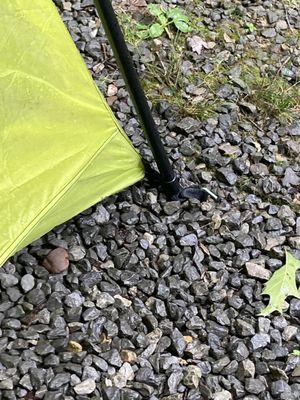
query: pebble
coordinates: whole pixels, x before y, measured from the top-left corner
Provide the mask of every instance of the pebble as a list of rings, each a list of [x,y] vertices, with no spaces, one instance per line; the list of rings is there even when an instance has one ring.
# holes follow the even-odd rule
[[[65,249],[61,248],[57,248],[57,249],[52,250],[43,261],[43,265],[49,272],[54,274],[58,274],[68,269],[69,265],[69,255],[67,251]]]
[[[266,38],[272,38],[276,36],[276,30],[273,28],[268,28],[262,31],[262,36],[264,36]]]
[[[200,368],[197,366],[191,365],[187,367],[184,374],[183,381],[182,381],[184,385],[191,389],[196,389],[199,387],[201,376],[202,378],[202,372]]]
[[[270,336],[267,334],[256,334],[250,339],[253,350],[254,351],[266,347],[270,342]]]
[[[92,379],[86,379],[86,380],[74,386],[74,390],[77,395],[87,395],[91,394],[95,391],[96,387],[96,384],[94,380]]]
[[[34,277],[30,274],[26,274],[21,278],[21,282],[20,283],[23,290],[26,293],[33,289],[35,285],[35,281]]]
[[[223,390],[214,394],[214,400],[232,400],[232,395],[229,391],[225,390]]]
[[[254,394],[259,394],[265,391],[266,387],[264,383],[259,379],[249,378],[248,377],[245,381],[245,388],[247,392]]]
[[[3,289],[5,289],[9,288],[18,284],[18,278],[13,275],[0,272],[0,283]]]
[[[257,278],[263,280],[269,280],[273,273],[262,266],[258,264],[256,264],[252,262],[246,262],[246,266],[247,274],[251,277]]]
[[[134,372],[130,364],[131,363],[125,362],[121,367],[118,372],[112,379],[113,385],[121,389],[125,387],[128,383],[128,381],[132,381],[134,378]]]

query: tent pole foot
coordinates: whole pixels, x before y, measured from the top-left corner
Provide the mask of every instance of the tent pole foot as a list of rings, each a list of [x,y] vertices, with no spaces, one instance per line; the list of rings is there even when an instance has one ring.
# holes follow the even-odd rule
[[[162,186],[163,190],[167,197],[168,201],[184,201],[190,199],[196,199],[201,202],[206,201],[208,197],[212,197],[216,201],[218,200],[218,196],[206,188],[199,187],[195,186],[187,187],[182,187],[179,181],[179,177],[175,176],[173,180],[169,182],[162,182],[161,176],[157,171],[153,169],[147,161],[143,160],[145,168],[145,173],[146,177],[155,187]]]

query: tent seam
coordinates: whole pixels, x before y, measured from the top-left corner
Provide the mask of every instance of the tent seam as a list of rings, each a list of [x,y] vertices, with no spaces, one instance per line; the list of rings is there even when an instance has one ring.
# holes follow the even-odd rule
[[[14,251],[25,236],[29,234],[39,222],[46,213],[55,206],[58,202],[66,193],[78,180],[83,173],[88,167],[94,159],[94,158],[98,156],[110,142],[112,140],[119,134],[117,130],[113,135],[106,140],[102,145],[86,163],[76,174],[70,182],[62,188],[56,196],[41,210],[36,218],[31,221],[31,223],[26,226],[23,231],[19,235],[14,242],[15,244],[17,241],[17,245],[12,244],[4,251],[0,255],[1,259],[6,253],[10,253]]]

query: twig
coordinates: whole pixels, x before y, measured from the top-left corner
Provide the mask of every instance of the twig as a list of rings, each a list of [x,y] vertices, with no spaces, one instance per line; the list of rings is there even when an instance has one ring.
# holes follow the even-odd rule
[[[290,22],[288,14],[288,12],[287,8],[285,4],[282,5],[284,5],[285,15],[286,21],[290,30],[293,32],[294,30],[291,25]]]
[[[278,69],[276,76],[277,74],[277,76],[281,74],[283,67],[290,61],[291,57],[292,56],[287,56],[286,60],[282,63]]]

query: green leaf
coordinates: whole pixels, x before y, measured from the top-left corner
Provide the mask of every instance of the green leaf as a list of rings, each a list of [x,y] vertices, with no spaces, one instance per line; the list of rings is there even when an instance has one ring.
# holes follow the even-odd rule
[[[152,4],[148,5],[148,10],[150,14],[157,17],[164,14],[165,12],[165,10],[160,6],[156,4]]]
[[[149,29],[149,33],[151,37],[151,38],[155,38],[159,37],[163,34],[164,30],[164,27],[157,23],[156,23],[152,25],[151,26]]]
[[[166,26],[168,24],[168,20],[166,16],[163,14],[162,14],[158,16],[158,19],[161,25]]]
[[[287,252],[286,255],[286,262],[284,266],[279,269],[275,272],[267,283],[265,288],[262,294],[270,297],[268,306],[261,311],[259,315],[265,316],[275,311],[282,313],[285,300],[289,296],[293,296],[300,299],[300,293],[296,285],[296,273],[300,266],[300,261],[291,254]]]
[[[173,19],[179,19],[184,20],[188,22],[189,20],[189,19],[185,14],[182,9],[178,8],[180,7],[176,7],[168,10],[167,14],[168,18]]]
[[[299,356],[300,356],[300,350],[294,350],[292,353],[292,355]]]
[[[184,33],[187,33],[191,31],[191,29],[188,23],[185,22],[181,20],[174,20],[176,19],[173,20],[174,24],[178,30]]]
[[[191,29],[189,25],[189,17],[185,15],[181,9],[177,7],[170,9],[167,14],[168,18],[171,19],[174,24],[179,31],[186,33],[191,31]]]
[[[148,29],[148,25],[143,24],[139,23],[137,23],[136,26],[138,30],[147,30]]]
[[[143,40],[148,38],[149,36],[149,31],[148,29],[146,30],[141,30],[137,32],[137,36],[141,39]]]
[[[246,23],[245,26],[247,30],[251,33],[253,33],[256,29],[255,25],[252,23]]]

